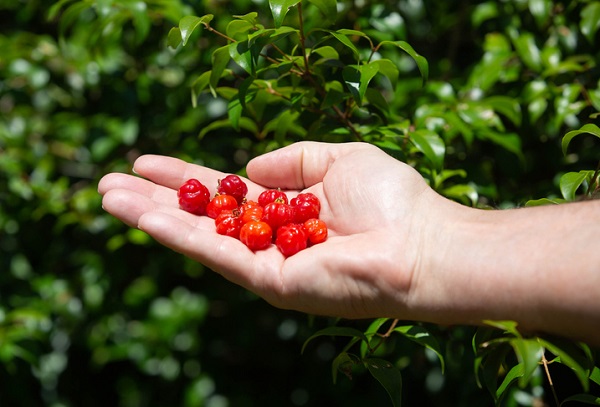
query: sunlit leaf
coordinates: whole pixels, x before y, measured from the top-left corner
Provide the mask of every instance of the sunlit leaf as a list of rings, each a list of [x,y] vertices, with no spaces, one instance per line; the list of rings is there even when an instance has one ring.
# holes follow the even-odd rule
[[[561,176],[559,183],[560,188],[562,196],[568,201],[574,200],[577,191],[582,184],[586,180],[588,173],[584,171],[579,172],[568,172]]]
[[[398,332],[407,338],[432,351],[435,353],[440,361],[442,372],[445,372],[445,362],[440,345],[436,338],[424,327],[417,325],[407,325],[394,328],[394,332]]]
[[[429,72],[429,68],[427,60],[422,56],[417,53],[411,45],[404,41],[381,41],[380,46],[389,44],[399,48],[406,52],[408,54],[414,59],[421,74],[423,83],[424,83],[428,80]]]
[[[168,34],[167,41],[167,45],[171,47],[172,48],[177,48],[182,42],[182,38],[180,29],[177,27],[172,27]]]
[[[270,7],[274,20],[274,24],[276,28],[280,27],[282,25],[285,18],[290,8],[298,4],[301,0],[269,0]]]
[[[557,361],[571,368],[585,391],[589,391],[589,376],[594,362],[586,356],[585,352],[572,342],[567,341],[556,338],[551,339],[540,338],[539,340],[542,345],[553,354],[557,356]]]
[[[519,379],[519,385],[523,387],[528,384],[529,381],[535,370],[539,368],[541,359],[543,354],[543,346],[535,339],[528,339],[516,338],[510,342],[514,350],[518,360],[523,366],[523,374]]]
[[[511,368],[508,372],[504,378],[502,382],[498,387],[495,394],[495,399],[498,401],[502,400],[510,386],[516,381],[523,376],[524,372],[524,367],[522,363],[519,363]]]
[[[507,320],[505,321],[486,320],[482,321],[487,325],[491,326],[504,331],[513,335],[520,338],[522,336],[517,329],[518,323],[514,321]]]
[[[518,32],[514,29],[511,36],[515,47],[520,58],[527,67],[537,72],[541,71],[542,66],[541,61],[540,51],[535,41],[535,37],[530,32]]]
[[[211,56],[212,64],[212,68],[209,83],[211,91],[215,97],[216,95],[216,90],[218,83],[222,76],[231,58],[229,47],[229,45],[226,45],[215,50]]]
[[[552,12],[553,1],[549,0],[529,0],[528,3],[529,9],[531,13],[534,17],[538,27],[543,27],[548,22]]]
[[[247,37],[248,32],[254,28],[254,24],[245,20],[233,20],[228,23],[226,30],[226,35],[231,38],[241,41],[245,39],[244,37]]]
[[[542,198],[540,199],[532,200],[528,200],[525,204],[525,206],[530,207],[536,206],[551,205],[555,205],[559,204],[564,203],[564,199],[556,198]]]
[[[253,75],[255,74],[255,65],[253,57],[252,51],[249,47],[247,42],[236,42],[228,45],[229,54],[232,60],[239,66],[245,70],[248,74]]]
[[[210,79],[211,75],[211,71],[206,71],[199,76],[191,85],[192,99],[192,106],[195,107],[197,106],[197,99],[200,94],[203,90],[209,86]]]
[[[208,14],[201,17],[193,16],[187,16],[182,18],[179,23],[179,28],[181,35],[183,45],[185,46],[196,28],[202,24],[207,24],[212,20],[214,16],[212,14]]]
[[[489,105],[497,112],[502,114],[510,120],[515,126],[520,126],[522,119],[520,106],[519,102],[515,99],[510,97],[497,95],[498,96],[492,96],[485,98],[482,102]]]
[[[568,147],[573,138],[581,134],[590,134],[600,138],[600,128],[594,124],[588,123],[582,127],[578,130],[574,130],[569,132],[563,137],[562,142],[562,152],[566,155]]]
[[[432,164],[435,169],[441,170],[443,167],[445,152],[445,146],[444,142],[436,133],[426,130],[417,130],[410,133],[410,140],[422,154],[423,153]]]
[[[330,31],[331,35],[344,45],[346,47],[352,51],[355,56],[357,61],[360,60],[360,53],[358,49],[346,35],[334,31]]]
[[[581,16],[580,27],[581,31],[591,44],[595,44],[595,37],[597,32],[600,27],[600,2],[595,1],[591,2],[583,8],[581,12]]]
[[[344,69],[342,73],[346,84],[350,92],[359,106],[361,106],[365,93],[370,82],[377,73],[378,73],[379,65],[374,63],[368,63],[370,64],[355,66],[349,66]]]

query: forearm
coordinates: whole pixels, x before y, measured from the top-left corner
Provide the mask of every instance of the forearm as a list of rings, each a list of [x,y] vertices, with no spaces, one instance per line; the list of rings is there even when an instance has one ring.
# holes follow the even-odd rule
[[[455,222],[442,224],[435,247],[428,247],[434,254],[428,266],[439,277],[436,289],[443,293],[439,300],[448,302],[440,307],[450,304],[448,322],[480,324],[485,319],[517,321],[522,331],[554,333],[584,340],[591,343],[600,344],[600,249],[598,230],[600,223],[600,201],[543,207],[490,211],[457,208],[449,204],[445,211],[454,211]]]

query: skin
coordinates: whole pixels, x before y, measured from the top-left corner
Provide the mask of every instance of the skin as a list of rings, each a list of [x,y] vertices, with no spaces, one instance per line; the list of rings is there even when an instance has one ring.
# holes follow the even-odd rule
[[[253,159],[247,166],[248,198],[255,199],[266,188],[283,188],[290,199],[301,192],[313,192],[322,203],[321,216],[329,228],[329,240],[286,258],[274,247],[254,253],[237,240],[216,234],[213,219],[191,215],[178,208],[177,188],[189,178],[197,178],[213,191],[223,173],[168,157],[149,155],[140,157],[134,165],[135,176],[117,173],[107,175],[98,183],[105,209],[128,225],[141,229],[164,245],[209,267],[231,281],[257,294],[275,306],[314,314],[354,318],[387,317],[444,324],[480,325],[485,320],[514,320],[522,332],[556,334],[600,346],[600,247],[595,226],[600,224],[600,200],[552,206],[494,211],[469,208],[446,199],[431,189],[413,168],[394,159],[372,145],[361,143],[334,144],[301,142]]]

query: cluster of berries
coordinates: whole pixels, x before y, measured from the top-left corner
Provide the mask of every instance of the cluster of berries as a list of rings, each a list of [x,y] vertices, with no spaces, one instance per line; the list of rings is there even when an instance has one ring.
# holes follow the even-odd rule
[[[178,190],[179,205],[185,211],[214,219],[217,233],[238,239],[253,251],[267,249],[273,242],[286,258],[314,244],[321,243],[327,239],[328,230],[324,221],[319,218],[320,200],[313,193],[301,193],[289,201],[287,195],[279,189],[269,189],[262,192],[256,201],[246,199],[248,188],[238,175],[228,175],[219,181],[216,194],[211,198],[208,188],[196,179],[189,179]]]

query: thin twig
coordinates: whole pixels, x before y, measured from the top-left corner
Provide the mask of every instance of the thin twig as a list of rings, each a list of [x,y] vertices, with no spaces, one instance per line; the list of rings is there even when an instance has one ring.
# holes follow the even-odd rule
[[[549,370],[548,365],[549,364],[547,358],[546,360],[545,355],[546,354],[542,353],[542,363],[544,367],[547,378],[557,407],[559,407],[560,403],[553,383]]]

